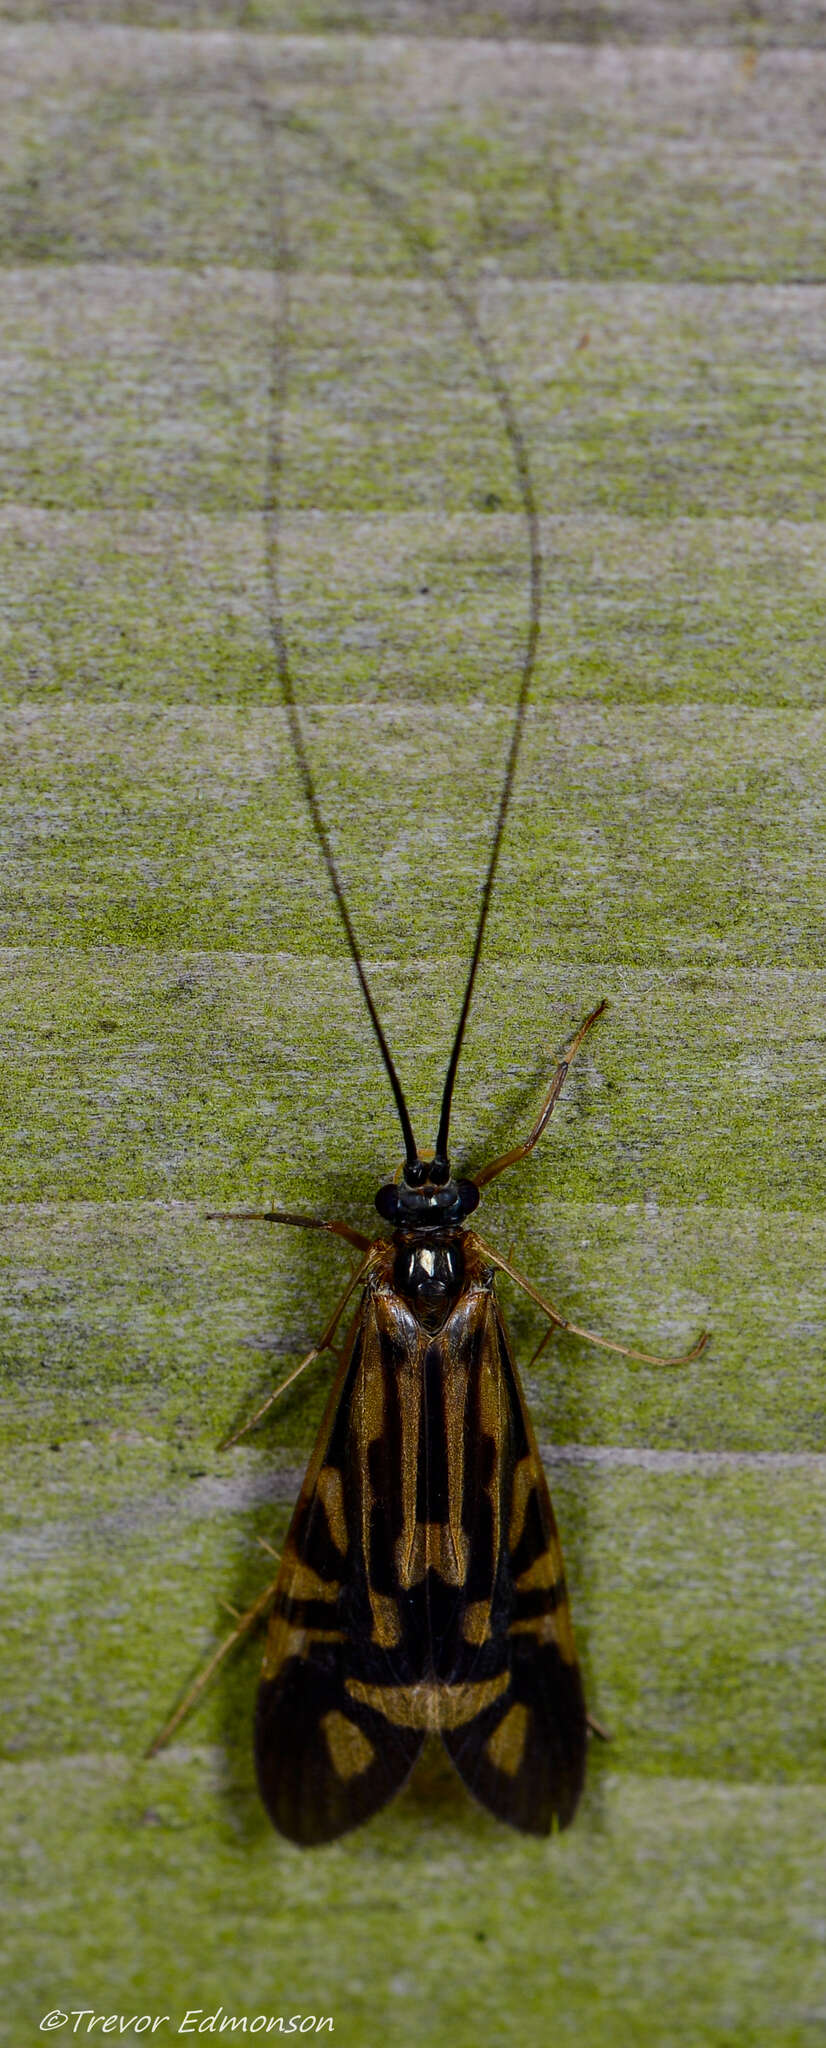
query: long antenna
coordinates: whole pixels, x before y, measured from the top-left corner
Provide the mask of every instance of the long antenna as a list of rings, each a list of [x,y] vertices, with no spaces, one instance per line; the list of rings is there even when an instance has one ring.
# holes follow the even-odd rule
[[[442,1165],[447,1165],[449,1127],[454,1084],[477,973],[524,726],[524,715],[536,658],[541,616],[541,582],[542,560],[538,515],[525,443],[504,382],[484,336],[468,310],[470,332],[483,359],[510,440],[528,526],[530,558],[530,588],[528,633],[522,660],[519,688],[510,742],[467,981],[445,1080],[434,1159]]]
[[[292,745],[312,823],[328,873],[335,900],[372,1025],[393,1092],[404,1139],[406,1168],[415,1169],[419,1156],[405,1097],[384,1033],[357,942],[343,888],[319,803],[304,741],[287,648],[280,596],[279,565],[279,525],[280,489],[283,464],[283,424],[286,395],[286,336],[289,314],[289,247],[278,179],[274,201],[282,295],[282,324],[273,330],[270,382],[270,429],[266,471],[265,522],[269,623]],[[269,108],[262,109],[269,132]]]
[[[452,276],[434,257],[424,233],[407,217],[393,195],[367,175],[309,123],[290,110],[282,114],[282,125],[314,142],[393,224],[412,250],[420,266],[441,287],[481,362],[496,402],[512,452],[528,530],[530,587],[528,627],[509,747],[467,979],[443,1091],[434,1162],[447,1167],[449,1126],[454,1085],[481,953],[524,726],[525,709],[535,665],[540,626],[542,559],[538,516],[526,444],[493,351],[471,307]],[[369,987],[311,775],[295,699],[278,596],[278,551],[277,518],[282,457],[282,424],[286,383],[285,350],[274,336],[272,378],[274,424],[270,440],[267,497],[267,550],[270,575],[270,624],[292,740],[310,812],[369,1013],[395,1097],[406,1145],[406,1168],[419,1162],[405,1100]],[[286,323],[287,290],[287,243],[283,209],[279,200],[277,215]],[[258,103],[272,142],[271,109]]]

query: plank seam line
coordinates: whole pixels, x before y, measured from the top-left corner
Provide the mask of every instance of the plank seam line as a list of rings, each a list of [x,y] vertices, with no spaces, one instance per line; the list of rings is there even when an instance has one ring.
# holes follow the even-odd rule
[[[583,277],[562,273],[544,272],[531,276],[504,273],[483,276],[479,293],[489,301],[510,295],[540,299],[559,293],[574,299],[599,295],[607,304],[639,298],[676,299],[689,294],[710,299],[728,292],[776,300],[788,292],[823,292],[826,287],[826,272],[775,279],[738,272],[719,278],[697,276],[670,278],[616,276],[606,273]],[[276,272],[262,264],[204,263],[194,259],[189,263],[110,257],[69,260],[56,257],[0,262],[0,277],[22,281],[93,278],[104,281],[109,277],[131,281],[138,275],[163,282],[190,281],[204,297],[215,283],[233,281],[240,286],[270,287]],[[415,297],[424,301],[428,287],[414,270],[389,274],[351,269],[327,270],[299,267],[290,274],[294,291],[314,297],[324,288],[352,291],[354,284],[378,298]]]
[[[113,510],[122,516],[123,524],[167,529],[201,524],[214,529],[244,527],[262,520],[261,502],[251,498],[247,509],[234,511],[194,510],[188,507],[149,506],[118,501],[113,507],[90,501],[84,504],[50,505],[30,497],[6,496],[0,504],[0,531],[19,517],[35,518],[42,525],[69,526],[76,521],[110,528]],[[797,517],[785,513],[741,512],[732,515],[680,512],[671,516],[589,507],[540,512],[540,526],[546,530],[606,528],[667,534],[673,529],[707,532],[712,529],[740,533],[777,528],[806,536],[823,535],[826,521],[814,515]],[[325,525],[375,529],[426,527],[430,533],[449,526],[473,529],[495,537],[503,529],[521,530],[519,513],[503,508],[493,517],[464,506],[454,511],[413,507],[389,512],[293,506],[287,509],[286,524],[305,529],[309,538]]]
[[[818,1224],[826,1222],[826,1211],[816,1208],[777,1208],[744,1202],[718,1203],[658,1199],[654,1204],[647,1196],[611,1202],[600,1197],[568,1196],[556,1191],[525,1193],[522,1197],[513,1189],[507,1207],[533,1210],[541,1205],[575,1215],[581,1213],[609,1220],[615,1218],[644,1219],[647,1224],[688,1216],[733,1216],[750,1220],[764,1218],[776,1223],[786,1219],[791,1223]],[[210,1221],[207,1206],[218,1198],[207,1191],[188,1197],[120,1196],[108,1197],[54,1196],[0,1200],[0,1218],[9,1223],[84,1213],[91,1218],[108,1212],[178,1218],[196,1223]],[[367,1164],[358,1180],[369,1189],[372,1185]],[[358,1198],[363,1208],[371,1210],[369,1193]],[[242,1205],[242,1188],[250,1183],[241,1182],[236,1200],[239,1211]],[[376,1238],[382,1236],[379,1226],[375,1224]]]
[[[128,1507],[89,1514],[87,1507],[81,1517],[48,1519],[26,1531],[8,1531],[0,1547],[9,1564],[16,1558],[65,1554],[67,1544],[73,1548],[86,1531],[90,1541],[97,1541],[103,1532],[137,1538],[149,1514],[155,1527],[208,1517],[211,1513],[233,1515],[259,1507],[292,1505],[304,1478],[304,1466],[271,1467],[228,1476],[205,1475],[187,1483],[183,1475],[161,1491],[153,1490]],[[540,1443],[542,1460],[552,1471],[567,1466],[588,1470],[649,1472],[655,1475],[721,1476],[731,1472],[777,1475],[788,1471],[826,1478],[826,1454],[814,1452],[677,1451],[573,1444],[559,1445]],[[78,1448],[90,1449],[87,1439]],[[144,1450],[154,1447],[147,1441]]]
[[[639,1469],[659,1473],[720,1473],[728,1471],[809,1471],[826,1475],[826,1453],[817,1452],[723,1451],[684,1451],[638,1447],[603,1446],[575,1444],[561,1445],[542,1443],[540,1448],[543,1461],[550,1465],[565,1465],[616,1470]]]
[[[593,975],[608,977],[634,976],[664,990],[681,989],[686,978],[698,976],[724,989],[727,982],[773,985],[779,981],[791,988],[806,980],[815,986],[826,980],[826,968],[804,963],[782,961],[751,965],[732,961],[717,965],[689,956],[677,962],[622,960],[583,956],[514,963],[509,955],[488,955],[491,967],[523,978],[543,972],[559,977]],[[125,960],[174,966],[177,961],[197,962],[216,967],[226,962],[300,967],[302,972],[323,970],[337,982],[349,964],[344,955],[333,957],[331,953],[247,947],[159,947],[101,942],[84,945],[71,942],[52,947],[43,940],[0,946],[0,964],[42,959],[56,971],[55,962],[75,961],[111,965]],[[455,953],[447,952],[418,956],[367,954],[365,963],[370,971],[408,977],[413,973],[430,974],[434,964],[455,964]],[[548,1000],[569,1001],[568,991],[559,991]],[[618,998],[612,998],[612,1010],[620,1008]]]

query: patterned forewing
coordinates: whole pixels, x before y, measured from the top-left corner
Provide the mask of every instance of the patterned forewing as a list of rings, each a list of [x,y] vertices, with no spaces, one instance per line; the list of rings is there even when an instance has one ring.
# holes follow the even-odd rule
[[[469,1703],[477,1697],[478,1710],[440,1732],[446,1748],[466,1785],[497,1817],[524,1831],[541,1834],[572,1821],[584,1780],[587,1731],[585,1703],[575,1649],[561,1549],[545,1477],[492,1282],[463,1303],[464,1339],[471,1351],[464,1431],[464,1517],[469,1545],[461,1666]]]
[[[424,1730],[392,1710],[394,1692],[404,1697],[412,1676],[402,1643],[392,1535],[400,1513],[399,1480],[407,1454],[402,1443],[400,1388],[403,1382],[405,1349],[413,1349],[410,1371],[414,1375],[418,1326],[405,1310],[389,1321],[382,1295],[368,1288],[351,1337],[349,1356],[337,1376],[289,1530],[276,1589],[256,1712],[255,1747],[260,1790],[274,1823],[287,1837],[305,1846],[334,1838],[363,1821],[386,1802],[405,1780],[422,1745]]]

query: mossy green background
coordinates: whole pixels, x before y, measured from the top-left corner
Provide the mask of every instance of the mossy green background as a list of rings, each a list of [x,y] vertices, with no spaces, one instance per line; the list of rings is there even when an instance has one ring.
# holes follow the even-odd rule
[[[826,40],[817,0],[763,6],[337,4],[39,6],[20,0],[0,20],[1,638],[2,1318],[5,1562],[3,1586],[4,2038],[25,2048],[47,2009],[183,2014],[330,2013],[345,2044],[808,2045],[826,2028],[823,1895],[826,1815],[824,927],[826,372]],[[554,1050],[597,997],[611,1000],[536,1157],[485,1200],[484,1231],[577,1319],[640,1344],[679,1347],[708,1319],[714,1349],[690,1372],[635,1371],[569,1340],[549,1346],[526,1376],[559,1514],[591,1707],[608,1726],[574,1830],[547,1845],[521,1841],[474,1809],[436,1757],[368,1831],[308,1856],[273,1837],[254,1793],[249,1737],[257,1653],[237,1659],[168,1753],[147,1765],[140,1754],[234,1605],[253,1599],[268,1568],[256,1538],[280,1541],[323,1404],[328,1367],[303,1380],[258,1436],[220,1457],[216,1442],[316,1335],[348,1264],[342,1247],[208,1223],[206,1210],[269,1198],[370,1224],[372,1192],[399,1157],[391,1102],[355,993],[290,758],[268,640],[262,520],[275,288],[269,184],[283,180],[294,260],[283,540],[288,628],[309,743],[373,979],[422,1140],[431,1133],[492,820],[526,624],[526,546],[512,464],[492,397],[444,301],[354,179],[333,172],[328,144],[387,184],[475,303],[523,422],[539,497],[546,562],[543,634],[518,784],[456,1103],[455,1153],[470,1168],[528,1128]],[[530,1360],[542,1325],[505,1289],[519,1357]],[[278,161],[266,152],[254,100],[272,107]]]

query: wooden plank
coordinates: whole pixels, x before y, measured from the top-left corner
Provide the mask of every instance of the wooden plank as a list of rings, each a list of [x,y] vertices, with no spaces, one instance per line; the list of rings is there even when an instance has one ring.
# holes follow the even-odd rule
[[[822,618],[826,593],[826,538],[821,521],[683,518],[666,521],[574,513],[542,521],[545,627],[531,699],[548,708],[556,702],[819,705],[823,702]],[[112,509],[103,513],[55,512],[14,503],[0,508],[0,693],[7,701],[67,694],[84,702],[107,697],[162,703],[260,703],[271,664],[266,609],[263,520],[259,511],[239,518]],[[356,514],[294,514],[282,522],[282,556],[290,646],[306,705],[443,704],[447,675],[452,706],[509,705],[524,637],[526,601],[524,530],[517,515],[430,512],[372,519]]]
[[[613,1730],[614,1740],[602,1762],[612,1776],[666,1778],[690,1771],[705,1784],[809,1784],[818,1777],[811,1730],[826,1714],[826,1670],[818,1651],[821,1616],[811,1588],[822,1550],[820,1492],[826,1460],[742,1462],[720,1469],[659,1472],[631,1454],[615,1465],[609,1452],[599,1465],[548,1460],[592,1707]],[[273,1575],[256,1539],[283,1543],[296,1476],[240,1449],[223,1460],[187,1440],[172,1472],[163,1439],[119,1425],[96,1440],[18,1450],[4,1509],[10,1527],[2,1626],[14,1663],[4,1702],[4,1749],[23,1763],[70,1755],[82,1726],[88,1753],[136,1759],[173,1704],[187,1675],[228,1628],[222,1600],[244,1609]],[[211,1696],[184,1737],[188,1747],[220,1740],[229,1713],[245,1785],[252,1783],[245,1724],[261,1646],[255,1645]],[[709,1524],[725,1529],[725,1542],[708,1548]],[[56,1665],[70,1676],[67,1686],[49,1685]],[[767,1665],[771,1665],[771,1719],[765,1715]],[[158,1633],[158,1583],[164,1586],[163,1631]],[[701,1572],[686,1572],[686,1557],[703,1556]],[[597,1801],[602,1773],[597,1765],[592,1800]],[[32,1691],[42,1705],[31,1715]]]
[[[377,1053],[366,1036],[346,963],[278,953],[254,957],[233,949],[207,958],[151,945],[10,952],[4,957],[4,1007],[10,1050],[5,1079],[20,1155],[4,1159],[4,1192],[29,1199],[152,1199],[160,1188],[176,1199],[239,1200],[245,1177],[276,1179],[286,1200],[372,1200],[373,1184],[395,1169],[399,1140]],[[588,1200],[743,1203],[749,1208],[817,1210],[823,1203],[824,1158],[821,1125],[823,970],[659,966],[647,969],[592,960],[510,959],[489,966],[471,1031],[457,1104],[456,1147],[480,1163],[528,1129],[548,1066],[578,1016],[603,994],[613,1006],[555,1118],[542,1156],[523,1169],[524,1186]],[[434,957],[436,988],[428,995],[425,961],[411,952],[402,964],[375,962],[375,983],[425,1135],[435,1118],[458,969],[444,954]],[[420,1021],[414,1043],[402,1033],[413,983]],[[520,1175],[502,1182],[501,1200],[518,1204]],[[278,1252],[287,1269],[299,1250],[292,1240]]]
[[[826,400],[826,376],[820,344],[826,287],[656,287],[496,282],[480,294],[480,317],[504,362],[531,441],[537,489],[553,511],[599,510],[657,519],[720,512],[776,519],[821,518],[826,495],[819,417]],[[240,271],[197,274],[78,265],[7,272],[0,331],[11,407],[1,442],[7,496],[57,509],[170,508],[236,514],[262,503],[273,286],[269,275]],[[410,282],[324,276],[292,281],[296,345],[292,352],[285,500],[292,509],[398,514],[411,509],[518,511],[517,491],[497,411],[440,300]],[[342,377],[348,392],[346,411],[338,399]]]
[[[37,1903],[21,1920],[20,1955],[35,2012],[53,2010],[56,1975],[68,2008],[171,2014],[169,2033],[193,2007],[203,2015],[334,2015],[335,2037],[361,2041],[377,2034],[407,2048],[425,2039],[471,2048],[485,2018],[503,2043],[542,2042],[551,2021],[557,2038],[574,2048],[585,2032],[606,2044],[620,2031],[649,2048],[664,2048],[675,2012],[689,2014],[696,2041],[746,2048],[769,2024],[774,2040],[793,2048],[818,2030],[825,1996],[818,1868],[825,1817],[822,1785],[706,1785],[701,1778],[624,1780],[602,1771],[577,1834],[529,1849],[464,1806],[459,1834],[451,1782],[433,1774],[363,1838],[355,1869],[352,1850],[338,1847],[311,1859],[285,1844],[276,1863],[247,1779],[230,1783],[218,1759],[184,1751],[159,1766],[152,1801],[128,1759],[75,1757],[49,1770],[42,1762],[14,1767],[13,1846],[22,1873],[43,1857],[53,1876],[51,1913]],[[89,1857],[89,1814],[98,1815],[106,1857]],[[771,1871],[772,1927],[766,1939],[766,1871]],[[205,1941],[204,1927],[227,1929],[223,1942]],[[231,1968],[230,1943],[243,1950],[243,1962]]]
[[[535,43],[599,45],[616,39],[619,43],[685,43],[693,47],[741,45],[756,53],[777,45],[818,49],[826,40],[826,13],[822,0],[763,0],[759,8],[743,7],[739,0],[542,0],[541,8],[535,0],[451,0],[447,8],[437,0],[250,0],[242,15],[244,29],[282,34],[306,33],[317,37],[320,47],[341,32],[372,36],[436,36],[448,44],[456,38],[489,37],[510,47],[525,37]],[[115,22],[182,31],[236,30],[240,14],[234,0],[72,0],[70,20],[91,30]],[[66,25],[65,0],[4,0],[3,19],[10,22]]]
[[[4,36],[3,511],[3,1125],[0,1326],[7,1474],[3,1637],[13,1650],[1,1790],[13,1854],[8,2036],[18,2048],[54,2004],[112,2012],[330,2012],[343,2041],[670,2043],[800,2046],[822,2017],[823,1419],[822,875],[823,261],[820,11],[787,6],[753,20],[700,6],[565,14],[351,11],[348,24],[411,34],[293,36],[204,33],[219,11],[146,36],[55,16]],[[313,1859],[274,1841],[254,1797],[248,1733],[255,1654],[228,1673],[173,1751],[150,1768],[138,1756],[219,1623],[218,1599],[246,1600],[267,1572],[255,1536],[280,1536],[323,1399],[325,1371],[301,1383],[262,1438],[219,1458],[214,1442],[314,1335],[343,1263],[340,1247],[207,1223],[205,1209],[269,1196],[370,1221],[373,1186],[395,1168],[399,1141],[290,775],[266,639],[261,524],[274,289],[265,164],[248,102],[253,64],[266,85],[394,183],[438,250],[456,256],[525,423],[552,561],[535,704],[457,1103],[456,1146],[475,1164],[527,1128],[553,1051],[599,994],[613,1002],[534,1162],[485,1203],[484,1228],[571,1313],[608,1333],[675,1345],[712,1320],[715,1350],[688,1373],[633,1372],[568,1338],[528,1366],[542,1330],[534,1311],[505,1292],[558,1502],[592,1700],[614,1731],[571,1836],[538,1846],[495,1830],[433,1762],[375,1828]],[[285,152],[296,244],[285,535],[288,621],[309,730],[383,1010],[423,1133],[432,1125],[525,630],[525,549],[509,451],[476,363],[385,218],[293,142]],[[639,48],[542,48],[563,21],[578,40],[630,34]]]
[[[266,1428],[266,1456],[255,1443],[222,1462],[214,1446],[297,1361],[318,1332],[348,1269],[344,1251],[301,1247],[293,1260],[273,1231],[210,1224],[193,1203],[7,1204],[2,1211],[2,1349],[7,1398],[3,1435],[13,1459],[60,1449],[89,1443],[102,1456],[108,1442],[128,1443],[130,1476],[140,1443],[186,1443],[190,1464],[216,1474],[289,1469],[291,1494],[329,1382],[329,1361],[304,1378]],[[486,1208],[480,1226],[490,1244],[513,1256],[571,1316],[605,1335],[658,1347],[685,1345],[706,1314],[714,1323],[714,1351],[693,1369],[630,1369],[608,1355],[559,1336],[527,1370],[545,1324],[511,1286],[503,1289],[537,1424],[547,1444],[792,1456],[821,1443],[823,1218],[821,1210],[751,1210],[745,1205],[550,1200],[536,1202]],[[169,1490],[189,1518],[188,1461],[174,1457]],[[347,1206],[370,1227],[370,1183]],[[662,1496],[669,1499],[668,1471],[659,1473]],[[220,1591],[220,1571],[204,1590]],[[124,1506],[134,1481],[124,1477]],[[317,1190],[302,1187],[308,1207]],[[561,1170],[567,1182],[569,1142]]]
[[[823,280],[826,275],[826,181],[823,122],[826,53],[809,49],[738,49],[513,43],[503,65],[501,44],[351,36],[324,39],[72,28],[61,18],[59,27],[1,34],[0,101],[4,146],[0,188],[0,259],[266,266],[271,258],[273,227],[258,124],[244,107],[257,87],[284,113],[297,112],[351,162],[409,195],[433,247],[514,276],[687,280]],[[291,229],[297,262],[304,268],[366,272],[379,278],[416,269],[410,253],[312,142],[281,139],[290,170]]]
[[[821,817],[826,768],[826,725],[821,711],[681,707],[664,731],[660,707],[579,707],[534,714],[526,740],[505,872],[491,936],[491,954],[533,959],[540,971],[558,957],[628,964],[818,966],[822,958],[824,881],[818,840],[800,827]],[[57,927],[66,945],[168,945],[176,950],[275,949],[301,957],[339,948],[323,875],[314,859],[281,714],[270,706],[160,709],[111,704],[11,710],[2,719],[6,858],[0,935],[5,945],[45,944]],[[507,712],[441,711],[422,726],[402,707],[315,711],[306,719],[322,792],[336,820],[335,836],[359,899],[361,938],[371,958],[426,948],[434,898],[440,905],[439,954],[459,954],[476,905],[491,804],[507,743]],[[411,803],[424,814],[412,862],[405,835]],[[455,849],[457,775],[469,813]],[[390,895],[402,889],[399,920],[388,927]]]

